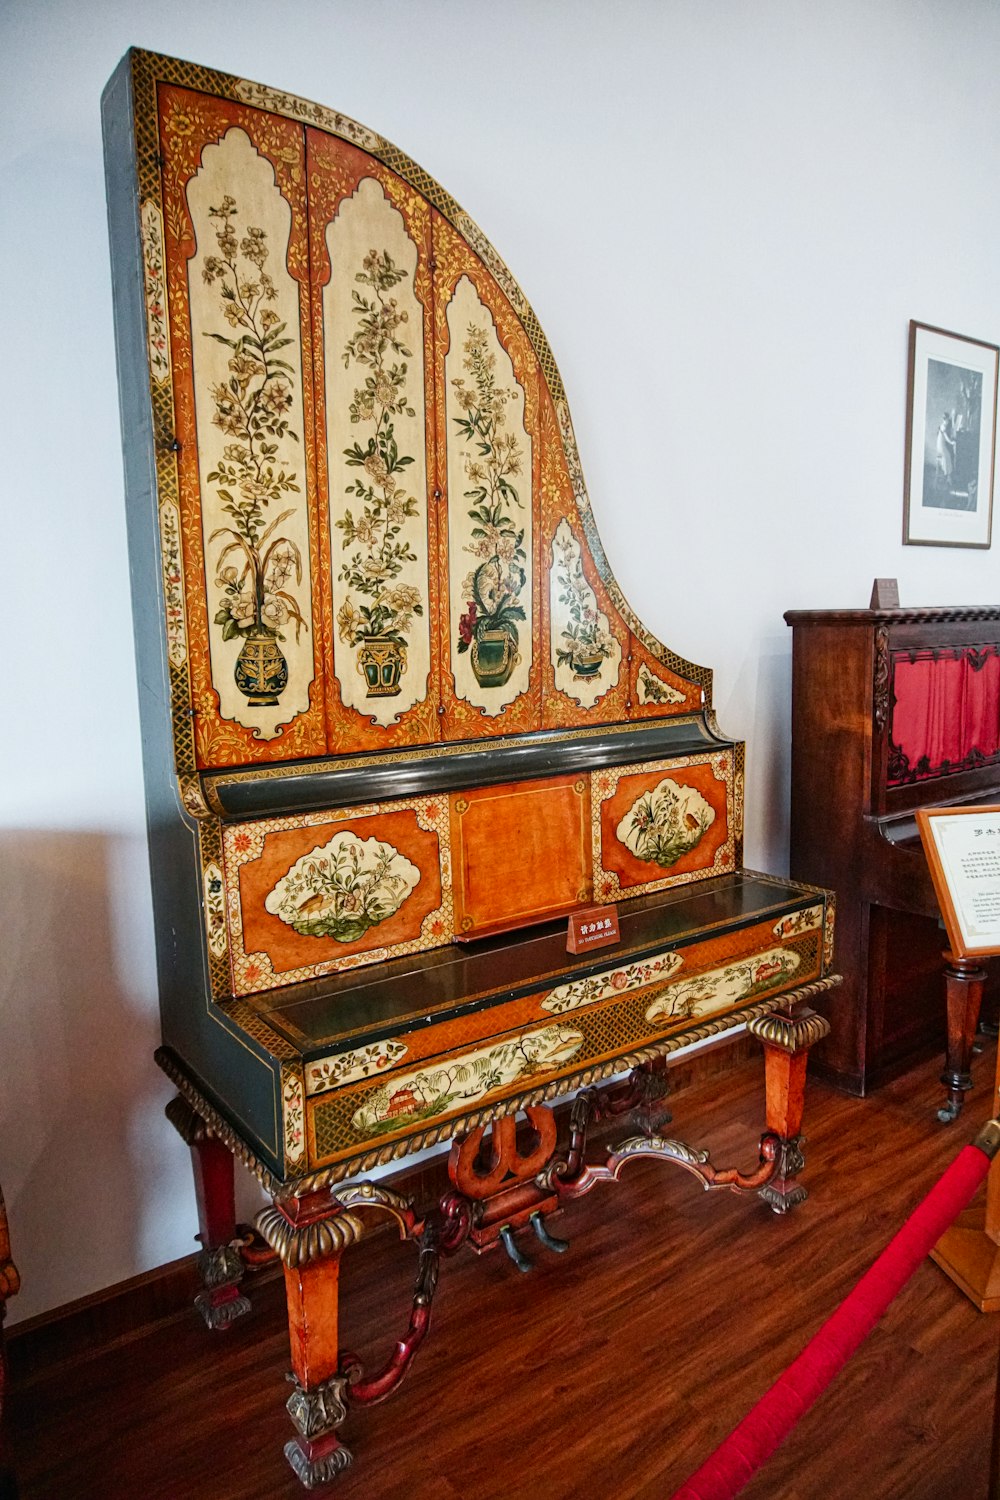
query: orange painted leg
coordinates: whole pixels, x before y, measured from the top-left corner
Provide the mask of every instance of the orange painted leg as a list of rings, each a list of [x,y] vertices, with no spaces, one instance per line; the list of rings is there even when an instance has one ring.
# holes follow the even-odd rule
[[[311,1489],[331,1481],[352,1462],[352,1455],[336,1434],[347,1415],[346,1397],[347,1379],[339,1374],[338,1309],[339,1266],[342,1252],[363,1234],[360,1217],[340,1208],[325,1190],[299,1200],[281,1201],[257,1216],[257,1228],[284,1265],[294,1391],[286,1404],[297,1434],[285,1447],[286,1458],[305,1487]]]
[[[747,1030],[763,1044],[765,1056],[766,1120],[767,1130],[777,1135],[780,1141],[777,1171],[771,1181],[758,1191],[776,1213],[785,1213],[808,1197],[806,1191],[795,1179],[804,1165],[801,1131],[808,1052],[812,1045],[829,1033],[830,1027],[826,1019],[804,1006],[796,1006],[787,1012],[778,1012],[750,1021]]]

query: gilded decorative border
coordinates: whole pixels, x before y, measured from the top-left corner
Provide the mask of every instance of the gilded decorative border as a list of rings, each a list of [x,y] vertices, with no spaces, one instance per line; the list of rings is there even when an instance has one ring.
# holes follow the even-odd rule
[[[887,722],[890,698],[891,676],[889,645],[889,629],[884,625],[878,627],[875,632],[875,648],[873,678],[873,703],[874,723],[878,732],[883,731]]]
[[[229,1023],[258,1044],[273,1058],[283,1063],[301,1060],[301,1051],[273,1029],[259,1011],[246,1001],[240,999],[230,1001],[220,1008]]]
[[[162,376],[158,350],[147,335],[146,346],[153,422],[161,560],[168,639],[168,659],[175,768],[182,804],[193,817],[204,817],[204,811],[190,794],[190,783],[197,773],[185,617],[178,631],[174,614],[179,602],[183,612],[183,597],[177,597],[182,584],[184,557],[178,529],[179,489],[176,425],[172,381]],[[134,50],[131,55],[136,161],[141,227],[154,223],[162,230],[163,210],[156,89],[158,79],[219,94],[233,89],[236,79],[165,56]],[[143,262],[147,319],[150,315],[148,242],[145,234],[139,247]],[[164,357],[171,359],[168,339]]]

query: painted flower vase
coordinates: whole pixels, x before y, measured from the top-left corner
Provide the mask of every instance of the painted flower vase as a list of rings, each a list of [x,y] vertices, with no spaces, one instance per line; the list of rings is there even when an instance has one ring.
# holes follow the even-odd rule
[[[473,637],[470,654],[473,671],[481,687],[499,687],[507,682],[520,659],[513,636],[509,629],[502,627],[477,630]]]
[[[365,637],[357,658],[358,673],[365,678],[368,697],[386,697],[399,695],[400,690],[400,680],[407,667],[405,646],[395,641],[378,637]]]
[[[604,657],[601,651],[594,649],[590,650],[584,649],[572,655],[571,664],[573,670],[574,678],[580,680],[592,679],[599,674]]]
[[[246,695],[250,706],[276,706],[280,694],[287,684],[289,674],[287,661],[280,650],[273,634],[264,628],[256,627],[249,631],[237,658],[234,671],[235,680],[240,691]]]

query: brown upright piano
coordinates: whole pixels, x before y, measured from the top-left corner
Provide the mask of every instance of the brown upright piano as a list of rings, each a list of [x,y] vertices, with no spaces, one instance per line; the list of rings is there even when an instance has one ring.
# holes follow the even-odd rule
[[[802,1199],[800,1129],[806,1053],[827,1025],[806,1003],[831,987],[832,907],[826,892],[743,869],[743,746],[720,731],[711,708],[711,673],[678,657],[646,631],[621,595],[594,526],[561,377],[524,294],[479,229],[431,177],[381,136],[337,112],[229,75],[134,51],[107,86],[104,115],[129,527],[163,1034],[158,1061],[180,1091],[167,1112],[193,1151],[202,1221],[202,1313],[216,1328],[247,1311],[241,1280],[247,1259],[274,1252],[285,1266],[293,1372],[289,1460],[307,1486],[330,1479],[351,1460],[340,1431],[347,1416],[398,1385],[427,1329],[439,1260],[460,1250],[507,1251],[518,1264],[558,1246],[545,1216],[646,1155],[683,1168],[706,1185],[759,1194],[779,1212]],[[765,1048],[766,1130],[741,1171],[662,1133],[665,1059],[696,1039],[736,1037],[748,1026]],[[410,1323],[383,1370],[363,1371],[337,1347],[339,1257],[381,1217],[418,1250]],[[438,1204],[419,1204],[383,1173],[419,1148],[451,1140],[448,1189]],[[256,1220],[268,1250],[236,1231],[232,1157],[253,1170],[274,1201]],[[588,1156],[587,1123],[620,1114],[623,1125],[611,1154]],[[578,1090],[563,1128],[551,1104]]]
[[[924,1050],[946,1046],[946,1013],[942,955],[947,944],[914,815],[919,807],[973,804],[1000,800],[1000,607],[789,611],[784,618],[793,630],[791,872],[794,878],[820,880],[838,894],[837,962],[845,980],[826,1008],[833,1030],[815,1054],[816,1071],[853,1093],[865,1094]],[[954,1036],[944,1080],[955,1096],[941,1113],[951,1114],[967,1083],[970,1036]]]

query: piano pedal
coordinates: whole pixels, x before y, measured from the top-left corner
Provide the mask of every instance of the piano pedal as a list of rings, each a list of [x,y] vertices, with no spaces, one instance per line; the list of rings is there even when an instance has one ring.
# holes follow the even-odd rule
[[[530,1222],[538,1239],[544,1247],[560,1255],[569,1249],[569,1242],[552,1236],[544,1225],[542,1214],[537,1211],[530,1215]]]
[[[533,1264],[521,1251],[515,1241],[513,1232],[510,1226],[506,1225],[500,1231],[500,1239],[509,1257],[521,1273],[529,1273],[533,1268]]]

